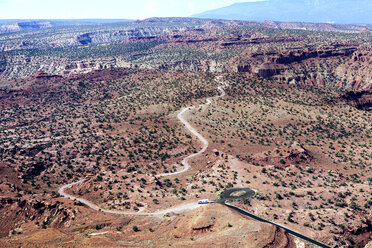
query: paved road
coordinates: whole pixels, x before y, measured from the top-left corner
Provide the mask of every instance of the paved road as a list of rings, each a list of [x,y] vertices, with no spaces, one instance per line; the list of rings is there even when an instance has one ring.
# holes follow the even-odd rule
[[[83,179],[73,183],[67,184],[61,187],[58,192],[62,196],[69,199],[78,201],[97,211],[101,211],[106,213],[124,215],[155,215],[162,216],[168,213],[173,212],[182,212],[194,209],[200,206],[199,204],[195,203],[190,203],[172,207],[167,209],[154,212],[150,213],[134,212],[111,210],[103,209],[99,207],[95,204],[85,199],[74,196],[66,193],[64,190],[73,186],[81,183],[85,181],[85,179]],[[263,222],[272,224],[284,229],[289,233],[301,239],[316,245],[323,248],[329,248],[331,247],[320,242],[290,229],[279,224],[272,222],[250,213],[242,209],[232,205],[225,203],[226,199],[234,199],[239,197],[231,197],[230,194],[234,191],[239,191],[244,190],[247,194],[240,197],[252,197],[256,192],[256,190],[239,188],[240,189],[231,189],[226,191],[221,194],[223,197],[215,202],[222,204],[243,214],[255,220]],[[207,140],[192,127],[182,116],[185,112],[195,107],[187,107],[182,110],[177,116],[180,121],[185,125],[188,130],[198,138],[203,144],[202,149],[198,152],[187,157],[182,160],[182,163],[184,167],[181,171],[176,172],[157,175],[157,177],[163,177],[183,173],[189,170],[190,166],[188,162],[190,159],[203,153],[207,149],[209,144]],[[222,87],[216,88],[220,91],[220,95],[216,97],[221,97],[225,96],[225,92]],[[208,98],[205,100],[207,101],[206,105],[211,104],[211,100]]]
[[[196,203],[192,203],[184,204],[166,209],[150,213],[134,212],[123,211],[102,209],[91,201],[71,195],[66,193],[65,190],[75,185],[83,183],[87,179],[83,179],[76,182],[64,185],[58,191],[60,195],[66,198],[73,200],[78,201],[95,210],[100,211],[107,213],[113,214],[128,215],[163,215],[170,212],[181,212],[194,209],[200,206],[200,205]],[[156,177],[164,177],[184,173],[190,169],[189,160],[205,152],[209,144],[207,140],[200,134],[183,118],[183,114],[189,110],[195,108],[194,106],[184,108],[176,117],[184,124],[186,128],[202,142],[202,148],[199,152],[192,154],[188,156],[182,160],[183,169],[179,171],[175,172],[156,175]],[[217,98],[225,96],[225,92],[221,86],[217,88],[220,93]],[[207,97],[205,105],[209,105],[212,101]]]
[[[281,225],[274,222],[269,221],[260,217],[250,213],[242,209],[235,206],[231,205],[227,203],[224,203],[222,204],[241,213],[242,214],[247,216],[255,220],[262,222],[268,223],[276,226],[281,228],[285,230],[290,234],[296,237],[313,244],[319,247],[326,248],[331,248],[331,246],[326,245],[321,242],[311,238],[311,237],[306,236],[299,233],[293,230]]]
[[[246,188],[233,188],[225,191],[220,194],[220,199],[215,202],[219,203],[228,207],[248,217],[258,221],[268,223],[276,226],[283,229],[292,235],[303,240],[313,244],[319,247],[326,248],[331,248],[331,247],[323,243],[312,238],[301,234],[293,230],[281,225],[271,221],[265,219],[251,213],[245,210],[235,206],[231,205],[225,201],[229,200],[238,200],[244,198],[248,198],[252,197],[256,194],[256,190],[254,190]],[[237,196],[235,197],[230,195],[234,192],[239,192],[241,191],[245,191],[246,193],[245,195]]]
[[[223,204],[227,201],[234,201],[246,198],[251,198],[255,195],[257,191],[253,189],[245,188],[232,188],[226,190],[219,195],[220,197],[219,199],[215,201],[215,202]],[[234,192],[242,192],[244,191],[246,193],[239,196],[232,196],[230,195]]]

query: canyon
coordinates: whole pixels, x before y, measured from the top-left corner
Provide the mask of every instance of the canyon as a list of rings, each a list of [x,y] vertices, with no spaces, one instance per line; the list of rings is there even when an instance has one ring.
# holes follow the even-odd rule
[[[313,247],[310,243],[295,237],[277,226],[252,220],[221,204],[198,204],[198,200],[218,201],[221,193],[234,188],[251,188],[256,195],[234,201],[228,204],[288,228],[332,247],[368,247],[371,241],[372,177],[371,165],[372,37],[367,27],[348,25],[210,20],[190,18],[152,18],[122,23],[98,23],[52,26],[40,23],[0,34],[0,247],[7,247],[166,247]]]

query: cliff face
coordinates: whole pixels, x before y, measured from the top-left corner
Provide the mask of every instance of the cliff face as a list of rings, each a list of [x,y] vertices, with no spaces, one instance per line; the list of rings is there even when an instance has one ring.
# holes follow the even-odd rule
[[[11,39],[0,39],[0,51],[11,51],[21,49],[23,50],[28,49],[39,49],[62,48],[92,44],[112,43],[125,41],[131,38],[157,36],[167,34],[172,31],[184,30],[186,28],[177,26],[170,29],[168,27],[146,26],[124,26],[119,28],[94,28],[82,27],[81,30],[70,30],[66,28],[66,30],[61,30],[60,33],[55,34],[53,30],[42,30],[40,34],[29,34],[21,32],[10,35]],[[16,31],[23,31],[18,26],[13,28]],[[17,36],[17,40],[13,38]]]
[[[0,63],[0,79],[10,79],[25,78],[31,76],[40,70],[50,74],[65,76],[68,76],[74,74],[82,74],[98,70],[114,68],[130,68],[131,64],[122,60],[121,58],[102,58],[82,60],[73,60],[65,58],[56,57],[48,58],[36,56],[34,57],[28,58],[24,56],[15,56],[10,58],[1,68],[1,60]]]
[[[76,38],[79,43],[83,45],[87,45],[91,43],[92,43],[92,39],[88,33],[86,34],[85,34],[77,36],[77,38]]]
[[[258,27],[249,22],[202,20],[182,18],[155,18],[136,22],[129,25],[88,27],[62,30],[59,34],[46,33],[40,38],[26,38],[22,32],[12,35],[7,39],[0,37],[0,62],[0,79],[4,80],[28,77],[40,70],[50,74],[56,74],[66,76],[98,70],[114,68],[137,68],[173,70],[178,71],[223,72],[236,72],[252,74],[259,78],[284,83],[317,85],[346,90],[370,90],[372,86],[372,67],[368,33],[346,36],[342,34],[325,35],[296,30],[288,31],[261,28],[278,24],[274,22],[263,22]]]
[[[372,92],[368,91],[360,91],[358,92],[348,92],[343,95],[342,98],[348,101],[348,103],[355,107],[359,109],[372,110]]]
[[[45,28],[52,27],[52,26],[51,22],[47,21],[29,21],[27,22],[23,22],[7,23],[0,25],[0,33],[5,32],[3,33],[10,32],[15,32],[23,30],[36,29],[40,29]]]
[[[279,53],[263,54],[251,54],[244,58],[239,57],[225,61],[220,61],[217,59],[208,59],[200,60],[189,58],[182,60],[172,60],[166,61],[162,60],[138,62],[121,56],[115,57],[85,59],[83,60],[75,60],[64,58],[27,57],[23,56],[9,57],[0,57],[0,78],[11,78],[26,77],[31,75],[41,69],[47,73],[68,76],[73,74],[86,73],[96,70],[115,68],[135,68],[160,69],[181,71],[224,72],[234,72],[251,73],[265,79],[277,81],[284,83],[299,83],[322,86],[328,86],[341,89],[350,90],[372,90],[372,69],[369,52],[359,50],[355,47],[336,49],[332,50],[329,46],[327,49],[308,50],[310,49]]]
[[[336,50],[336,47],[329,47],[327,50],[327,48],[319,50],[312,50],[306,49],[293,52],[294,51],[288,52],[284,52],[286,53],[276,55],[268,58],[272,63],[283,64],[287,65],[288,64],[295,63],[295,62],[299,63],[305,60],[313,58],[326,58],[342,56],[349,56],[358,49],[357,48],[351,47]]]
[[[352,55],[351,59],[346,62],[348,63],[340,64],[336,69],[336,75],[343,80],[339,83],[349,82],[350,88],[357,90],[361,90],[372,91],[372,51],[364,51],[358,50]]]
[[[0,74],[1,76],[2,74],[5,70],[7,66],[7,64],[6,57],[4,56],[0,56]],[[2,77],[0,76],[0,78]]]
[[[275,53],[255,53],[248,56],[244,61],[237,65],[237,71],[253,73],[262,78],[277,81],[284,83],[299,83],[322,86],[328,86],[341,89],[350,90],[372,90],[372,68],[370,60],[370,52],[361,50],[355,46],[345,47],[333,46],[329,46],[325,48],[309,49],[307,48],[294,51],[286,51]]]

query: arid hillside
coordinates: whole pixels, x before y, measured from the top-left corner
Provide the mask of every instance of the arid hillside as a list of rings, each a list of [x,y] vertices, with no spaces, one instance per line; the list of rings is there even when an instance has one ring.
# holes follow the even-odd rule
[[[16,41],[28,42],[23,31],[1,35],[11,46],[0,53],[0,246],[7,247],[313,247],[306,242],[271,224],[254,221],[220,204],[197,204],[200,199],[218,200],[225,190],[233,188],[249,188],[255,190],[255,195],[229,203],[332,247],[364,247],[371,241],[372,233],[372,159],[371,37],[370,33],[323,32],[272,28],[252,23],[189,19],[163,19],[159,18],[124,25],[130,29],[135,25],[147,31],[138,35],[126,34],[114,41],[108,35],[98,41],[81,26],[77,44],[48,47],[32,45],[28,48],[13,47]],[[40,43],[52,39],[65,41],[62,37],[78,27],[72,26],[54,30],[46,29],[29,31],[30,39],[40,31]],[[120,33],[123,26],[93,25],[98,30],[109,28]]]
[[[95,231],[86,228],[82,228],[78,231],[60,231],[55,228],[50,228],[28,235],[16,239],[12,238],[6,241],[0,241],[1,247],[12,247],[16,246],[29,247],[39,247],[45,245],[49,247],[100,247],[104,246],[115,247],[164,247],[168,246],[177,247],[248,247],[289,248],[296,247],[294,239],[280,229],[268,224],[259,223],[242,216],[223,206],[218,204],[201,207],[199,208],[178,216],[169,216],[162,220],[157,220],[141,226],[137,230],[119,231],[109,226],[105,226],[103,230]],[[119,221],[127,225],[139,222],[135,220],[128,220],[122,219]]]

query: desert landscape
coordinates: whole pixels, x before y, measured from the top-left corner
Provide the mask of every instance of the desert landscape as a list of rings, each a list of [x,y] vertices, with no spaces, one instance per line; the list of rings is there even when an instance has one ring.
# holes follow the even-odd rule
[[[311,243],[293,235],[278,226],[254,220],[219,202],[222,192],[235,188],[254,189],[254,194],[228,203],[266,220],[271,221],[322,243],[326,247],[370,247],[372,240],[372,117],[372,28],[355,25],[238,21],[185,18],[152,18],[111,24],[56,25],[48,22],[19,23],[0,27],[0,247],[299,247],[317,247]],[[209,204],[199,204],[207,198]]]

